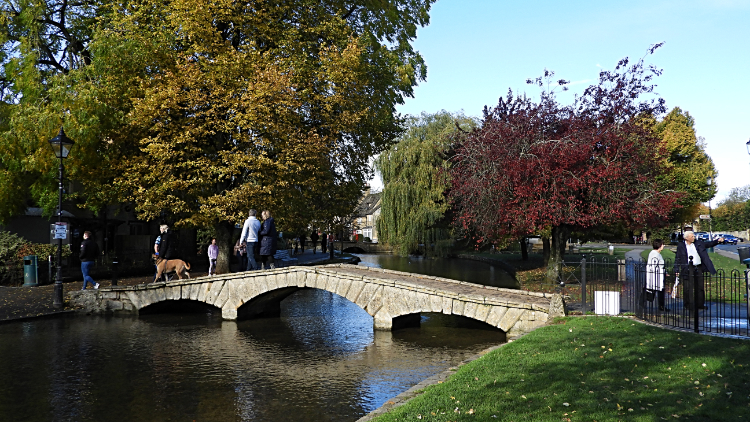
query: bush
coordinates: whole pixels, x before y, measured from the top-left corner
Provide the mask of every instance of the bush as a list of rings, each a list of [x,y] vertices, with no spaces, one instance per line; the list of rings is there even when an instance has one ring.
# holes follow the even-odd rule
[[[46,244],[37,244],[31,243],[21,237],[9,232],[0,231],[0,285],[19,285],[23,280],[23,256],[38,255],[38,264],[46,260],[49,255],[56,257],[56,245]],[[63,247],[62,253],[64,258],[71,255],[70,247]]]
[[[370,237],[364,237],[363,240],[365,242],[371,242],[371,241]]]
[[[27,244],[26,240],[12,233],[4,231],[0,231],[0,284],[5,285],[12,284],[14,279],[18,278],[19,263],[22,270],[22,263],[17,262],[18,251]]]

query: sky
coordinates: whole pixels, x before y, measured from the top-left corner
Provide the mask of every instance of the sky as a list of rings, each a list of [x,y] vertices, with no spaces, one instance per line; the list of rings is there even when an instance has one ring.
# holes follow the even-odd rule
[[[716,165],[718,192],[714,204],[727,195],[732,188],[750,184],[750,156],[745,145],[750,137],[750,0],[632,0],[624,2],[568,0],[564,2],[535,0],[437,0],[430,12],[430,24],[419,30],[413,46],[423,55],[427,65],[427,79],[416,87],[413,98],[408,98],[396,110],[403,114],[433,113],[442,110],[480,117],[484,106],[492,107],[510,90],[538,99],[539,88],[525,83],[526,79],[541,76],[545,68],[555,72],[555,77],[572,81],[570,91],[558,95],[559,103],[567,104],[588,85],[596,83],[600,70],[613,70],[620,58],[629,57],[632,63],[645,56],[650,45],[665,42],[664,46],[646,58],[646,62],[664,70],[663,74],[655,79],[656,93],[665,100],[668,109],[679,107],[693,116],[697,135],[705,138],[707,152]],[[377,177],[372,183],[374,189],[383,188]]]

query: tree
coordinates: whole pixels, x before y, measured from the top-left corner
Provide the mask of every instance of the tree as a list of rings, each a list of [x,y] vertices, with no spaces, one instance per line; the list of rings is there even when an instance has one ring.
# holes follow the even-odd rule
[[[659,190],[656,180],[662,173],[661,161],[664,153],[657,138],[650,129],[641,123],[640,116],[661,114],[664,110],[662,99],[638,100],[643,95],[652,92],[651,78],[660,72],[652,67],[644,70],[644,58],[628,68],[628,58],[620,61],[614,71],[601,71],[598,85],[591,85],[569,106],[558,105],[553,91],[544,91],[538,104],[525,97],[513,97],[512,92],[492,110],[485,109],[482,126],[467,136],[457,148],[451,171],[452,187],[450,198],[457,211],[457,223],[470,233],[478,244],[510,236],[519,237],[551,226],[552,242],[547,277],[553,281],[558,280],[563,250],[568,232],[620,221],[632,226],[663,216],[672,208],[677,195]],[[546,71],[545,76],[534,81],[540,85],[549,84],[554,74]],[[564,87],[567,82],[561,79],[558,84]]]
[[[750,184],[745,186],[732,188],[726,198],[719,202],[717,209],[723,205],[736,204],[745,202],[750,201]]]
[[[33,146],[18,154],[16,162],[47,140],[49,129],[64,123],[69,134],[76,139],[77,154],[86,157],[85,165],[72,165],[71,174],[86,187],[87,195],[80,195],[86,206],[96,206],[96,201],[133,201],[141,219],[169,219],[175,226],[214,227],[220,248],[218,271],[227,271],[231,231],[235,223],[244,220],[248,208],[272,209],[280,227],[297,227],[314,218],[334,218],[354,203],[370,173],[368,159],[386,148],[402,129],[394,108],[426,74],[422,57],[410,47],[418,27],[427,24],[431,0],[381,2],[341,1],[232,2],[227,0],[197,2],[179,0],[99,5],[94,14],[101,18],[86,49],[89,58],[82,65],[53,76],[51,86],[37,77],[42,106],[18,111],[29,117],[25,121],[44,121],[45,133],[28,125],[25,130],[4,132],[6,148],[21,136]],[[39,75],[42,66],[32,45],[26,61]],[[40,173],[50,179],[51,160],[45,160]],[[20,181],[14,185],[20,190],[29,183]],[[316,209],[315,203],[330,206],[324,210]],[[45,184],[39,192],[51,191]]]
[[[678,106],[669,112],[663,119],[654,125],[654,129],[666,151],[663,165],[667,171],[659,178],[663,189],[672,189],[682,194],[677,201],[677,205],[672,212],[669,219],[671,226],[694,220],[697,215],[697,208],[700,204],[713,198],[716,192],[716,186],[705,183],[708,176],[716,177],[717,172],[711,158],[705,153],[705,143],[703,139],[696,136],[694,126],[695,120],[688,112],[684,112]]]
[[[66,176],[84,182],[67,198],[83,202],[88,208],[97,209],[112,200],[106,187],[111,183],[106,164],[108,151],[101,135],[111,126],[117,126],[118,113],[112,113],[111,103],[89,102],[90,98],[76,97],[76,92],[69,89],[71,85],[70,73],[87,66],[91,61],[90,45],[97,19],[105,19],[105,10],[98,1],[81,1],[49,0],[33,2],[4,1],[0,7],[0,18],[3,24],[0,32],[0,188],[0,222],[22,212],[29,202],[43,207],[50,216],[57,205],[57,164],[47,142],[57,133],[64,119],[67,123],[66,133],[76,141],[75,151],[66,162]],[[81,106],[87,112],[85,117],[81,112]]]
[[[406,130],[397,143],[380,155],[375,164],[384,184],[381,200],[381,215],[377,222],[379,240],[394,246],[395,250],[404,255],[418,251],[420,243],[425,245],[425,254],[443,255],[453,238],[450,228],[450,221],[444,219],[450,205],[444,196],[449,185],[448,175],[449,163],[446,157],[458,128],[465,131],[475,128],[477,124],[475,120],[460,113],[442,111],[434,114],[423,113],[419,116],[413,116],[408,119]]]

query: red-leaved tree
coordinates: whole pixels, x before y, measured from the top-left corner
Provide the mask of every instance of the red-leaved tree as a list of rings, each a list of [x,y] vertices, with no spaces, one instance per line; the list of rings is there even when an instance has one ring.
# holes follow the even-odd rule
[[[459,224],[478,244],[527,235],[545,229],[552,228],[552,242],[547,274],[549,281],[558,280],[566,238],[571,231],[620,222],[633,226],[653,222],[668,214],[673,207],[677,194],[670,191],[658,191],[656,177],[664,171],[659,159],[664,154],[659,141],[649,129],[638,122],[640,116],[664,113],[664,101],[660,99],[642,100],[639,96],[652,92],[651,78],[660,72],[652,67],[645,68],[643,58],[629,68],[627,58],[620,61],[614,71],[601,71],[599,84],[590,86],[572,105],[564,106],[557,103],[553,92],[545,91],[538,102],[508,94],[492,111],[485,108],[482,127],[467,134],[456,147],[451,170],[452,187],[450,196]],[[545,76],[529,82],[543,85],[552,79],[553,73],[545,71]],[[564,87],[568,82],[561,80],[556,83]],[[650,48],[651,53],[660,45]]]

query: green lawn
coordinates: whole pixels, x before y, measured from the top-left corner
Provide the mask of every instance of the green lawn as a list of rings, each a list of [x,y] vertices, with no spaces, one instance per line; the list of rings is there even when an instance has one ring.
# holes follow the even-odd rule
[[[667,260],[673,263],[675,259],[675,252],[669,249],[664,248],[666,249],[662,250],[661,254],[664,260]],[[645,260],[643,261],[647,260],[648,256],[652,249],[648,249],[641,252],[641,257]]]
[[[704,336],[652,327],[624,318],[597,317],[559,318],[554,325],[543,327],[460,368],[445,382],[429,387],[420,396],[374,420],[379,422],[394,421],[648,421],[675,420],[704,421],[750,420],[750,416],[743,411],[750,407],[750,341]]]

